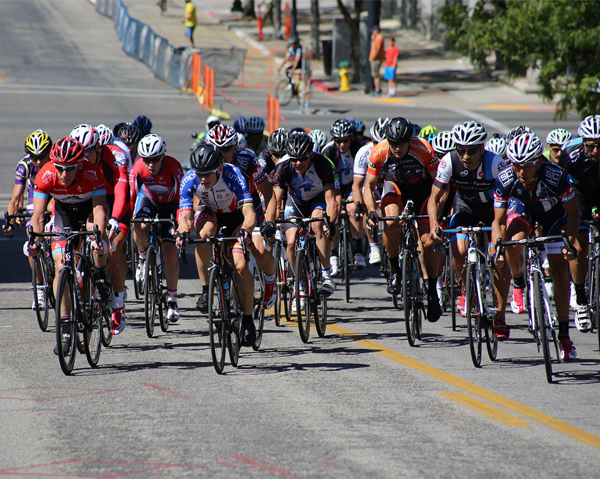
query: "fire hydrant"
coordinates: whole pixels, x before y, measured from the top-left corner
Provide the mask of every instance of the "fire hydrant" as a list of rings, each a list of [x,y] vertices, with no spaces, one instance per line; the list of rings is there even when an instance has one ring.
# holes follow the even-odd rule
[[[350,65],[350,61],[345,60],[339,63],[339,69],[340,85],[339,92],[347,92],[351,91],[350,84],[350,76],[349,78],[350,73],[349,69]]]

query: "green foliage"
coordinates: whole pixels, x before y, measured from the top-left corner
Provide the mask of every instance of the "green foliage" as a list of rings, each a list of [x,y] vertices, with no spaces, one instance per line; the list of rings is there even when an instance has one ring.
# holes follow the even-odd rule
[[[600,73],[600,0],[479,0],[471,12],[463,5],[443,7],[438,11],[440,22],[446,25],[445,39],[459,52],[467,57],[480,69],[490,69],[489,58],[499,57],[505,62],[509,77],[523,76],[530,69],[535,68],[539,70],[538,82],[542,97],[548,100],[557,99],[557,116],[562,117],[574,110],[583,116],[600,113],[600,94],[597,81]]]

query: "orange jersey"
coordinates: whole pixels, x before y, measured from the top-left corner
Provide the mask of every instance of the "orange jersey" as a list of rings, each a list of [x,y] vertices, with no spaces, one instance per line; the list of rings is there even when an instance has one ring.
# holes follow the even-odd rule
[[[416,183],[424,179],[435,177],[439,161],[431,145],[425,140],[419,137],[412,137],[409,150],[406,156],[399,160],[392,155],[387,139],[377,144],[370,153],[367,174],[374,176],[379,176],[383,173],[387,181],[392,181],[396,183]]]

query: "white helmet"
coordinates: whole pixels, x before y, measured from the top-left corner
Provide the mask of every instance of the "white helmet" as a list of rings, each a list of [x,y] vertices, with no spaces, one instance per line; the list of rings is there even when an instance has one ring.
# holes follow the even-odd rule
[[[499,137],[492,137],[485,145],[485,149],[494,153],[504,158],[506,153],[507,147],[507,143],[506,139]]]
[[[550,145],[558,145],[562,146],[571,140],[572,136],[570,132],[562,128],[557,129],[553,130],[547,135],[546,139],[546,143]]]
[[[389,118],[380,117],[373,125],[370,129],[370,135],[374,143],[379,143],[385,139],[385,125],[389,122]]]
[[[207,118],[206,123],[206,128],[207,132],[209,130],[220,123],[220,118],[215,115],[211,115]]]
[[[433,138],[431,144],[434,150],[438,154],[445,154],[455,149],[455,143],[453,137],[452,131],[441,131]]]
[[[69,136],[81,142],[86,150],[95,147],[99,140],[99,136],[97,132],[92,125],[86,124],[82,124],[75,127],[71,132]]]
[[[107,126],[103,124],[99,124],[96,128],[96,130],[99,136],[99,141],[101,145],[108,145],[113,144],[114,140],[114,135],[112,130]]]
[[[237,151],[241,151],[245,149],[246,147],[246,139],[243,133],[241,133],[237,132],[238,143],[237,144]]]
[[[483,124],[475,121],[466,121],[468,122],[459,123],[454,126],[452,130],[452,133],[455,144],[465,146],[480,145],[484,144],[487,137],[487,132]]]
[[[309,135],[313,140],[317,149],[318,153],[319,151],[320,153],[327,143],[327,138],[326,133],[319,129],[313,129],[309,134]]]
[[[585,118],[580,124],[578,131],[579,136],[585,139],[595,139],[600,138],[600,115],[590,115]]]
[[[148,134],[141,139],[138,145],[138,153],[140,157],[144,158],[148,158],[157,157],[166,153],[166,144],[161,136],[154,134]]]
[[[518,136],[511,140],[507,149],[507,156],[511,163],[518,165],[532,165],[539,159],[542,154],[543,148],[541,140],[535,134],[525,133]]]
[[[237,145],[238,139],[237,132],[231,127],[225,124],[220,124],[215,126],[209,130],[206,136],[206,142],[218,148],[225,148],[233,145]]]

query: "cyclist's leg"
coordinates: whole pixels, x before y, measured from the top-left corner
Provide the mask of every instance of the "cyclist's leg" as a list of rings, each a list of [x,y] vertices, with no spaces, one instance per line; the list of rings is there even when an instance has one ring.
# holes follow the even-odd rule
[[[332,241],[325,235],[323,226],[324,226],[323,222],[314,222],[311,227],[315,234],[317,249],[323,270],[330,271],[331,266],[330,257],[331,257]],[[314,218],[322,218],[325,210],[326,210],[326,204],[324,200],[324,196],[319,195],[315,200],[311,206],[312,210],[310,216]]]
[[[211,244],[196,244],[195,251],[195,260],[202,290],[196,307],[202,312],[206,312],[208,305],[209,275],[208,269],[212,254]],[[217,220],[213,212],[207,209],[202,204],[198,209],[194,221],[194,226],[197,238],[203,239],[215,236],[218,232]]]
[[[145,261],[147,244],[149,237],[147,224],[133,223],[134,239],[141,259]],[[147,196],[139,196],[135,205],[134,210],[132,213],[132,218],[149,218],[154,216],[156,212],[154,205]]]
[[[399,269],[397,259],[399,255],[401,240],[401,236],[399,233],[399,220],[389,221],[384,222],[383,238],[383,242],[391,262],[392,273],[399,274]],[[381,203],[382,216],[399,216],[404,208],[404,206],[399,186],[392,182],[386,181],[383,187]]]
[[[286,255],[290,266],[295,274],[296,254],[296,241],[298,229],[296,226],[289,224],[284,224],[284,230],[287,242]],[[288,194],[284,210],[284,218],[299,217],[307,217],[306,213],[310,214],[310,210],[300,200],[292,198],[291,194]]]

